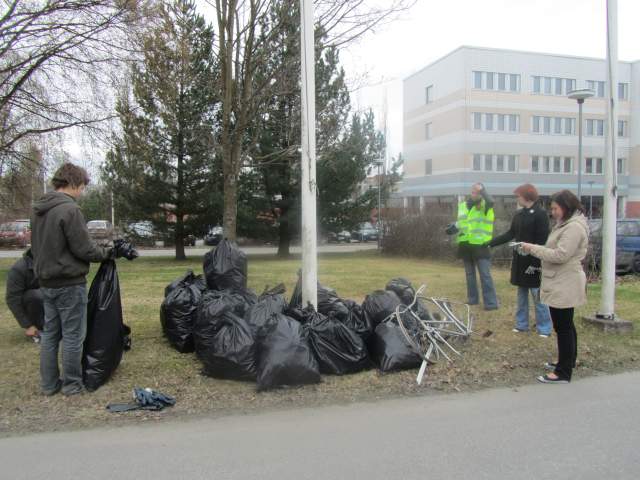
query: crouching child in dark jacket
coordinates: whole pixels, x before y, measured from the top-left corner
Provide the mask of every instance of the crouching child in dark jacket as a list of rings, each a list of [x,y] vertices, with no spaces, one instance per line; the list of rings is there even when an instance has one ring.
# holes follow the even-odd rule
[[[44,322],[44,312],[42,291],[39,288],[39,283],[33,271],[33,259],[30,248],[23,255],[10,269],[7,276],[6,291],[6,303],[18,323],[24,330],[26,336],[38,341],[40,332],[43,328]]]

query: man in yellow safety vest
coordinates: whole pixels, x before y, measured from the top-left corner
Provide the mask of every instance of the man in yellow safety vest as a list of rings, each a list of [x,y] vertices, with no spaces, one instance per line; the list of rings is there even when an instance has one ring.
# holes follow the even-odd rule
[[[477,183],[472,186],[470,197],[458,205],[458,212],[457,221],[446,229],[448,234],[456,234],[456,241],[458,245],[458,256],[463,260],[465,269],[468,299],[470,305],[479,304],[479,297],[476,276],[476,269],[479,273],[482,292],[483,302],[485,310],[494,310],[498,308],[498,303],[493,280],[490,273],[491,259],[488,243],[492,240],[495,216],[493,202],[482,183]]]

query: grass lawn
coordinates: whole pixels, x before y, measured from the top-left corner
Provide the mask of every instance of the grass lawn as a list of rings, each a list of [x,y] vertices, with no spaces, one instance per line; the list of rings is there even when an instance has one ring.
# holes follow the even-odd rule
[[[463,356],[450,364],[442,362],[431,368],[421,387],[415,384],[416,370],[383,375],[373,370],[343,377],[325,376],[319,385],[257,393],[254,384],[208,378],[200,374],[200,364],[193,354],[180,354],[171,348],[162,335],[159,319],[159,309],[165,285],[189,269],[202,273],[201,258],[180,262],[171,259],[142,257],[133,262],[118,260],[125,321],[132,329],[133,346],[110,381],[96,392],[69,398],[58,395],[48,398],[39,395],[39,347],[26,339],[4,303],[0,301],[0,436],[35,431],[70,429],[101,425],[122,425],[135,421],[151,422],[205,414],[210,416],[336,403],[344,403],[407,395],[429,395],[435,392],[464,391],[497,386],[517,386],[534,382],[543,362],[554,359],[556,338],[543,339],[534,334],[512,334],[516,290],[510,285],[508,269],[495,268],[493,274],[501,304],[499,311],[486,312],[474,306],[476,321],[474,330],[480,334],[492,332],[489,336],[475,335],[462,348]],[[319,258],[319,280],[325,285],[335,288],[340,296],[361,302],[367,293],[383,287],[389,279],[399,276],[407,277],[416,286],[427,283],[429,294],[462,300],[466,299],[463,268],[460,264],[406,258],[382,257],[375,251],[353,254],[326,255]],[[634,333],[626,336],[605,335],[576,321],[579,339],[579,365],[574,378],[639,368],[640,362],[640,280],[625,276],[617,287],[617,314],[635,323]],[[292,292],[300,259],[249,258],[249,286],[259,292],[267,285],[285,282],[288,295]],[[107,413],[105,407],[109,402],[129,401],[133,386],[150,387],[177,397],[177,406],[158,412]],[[600,285],[589,285],[589,305],[579,310],[578,315],[594,312],[599,302]],[[4,293],[7,272],[14,259],[0,259],[0,290]]]

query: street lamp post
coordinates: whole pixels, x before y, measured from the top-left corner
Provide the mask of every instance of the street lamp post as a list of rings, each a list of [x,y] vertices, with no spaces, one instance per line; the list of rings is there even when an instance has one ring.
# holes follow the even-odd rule
[[[592,200],[593,194],[592,190],[594,182],[595,181],[591,180],[588,182],[590,186],[589,195],[589,218],[591,219],[593,218],[592,213]]]
[[[589,89],[579,89],[568,92],[568,98],[570,99],[577,100],[579,109],[578,120],[578,176],[577,195],[579,200],[581,201],[582,181],[582,136],[583,138],[582,129],[583,129],[582,112],[583,104],[585,99],[590,98],[594,96],[594,92]]]
[[[377,219],[376,223],[377,231],[377,248],[380,249],[381,245],[381,238],[382,234],[381,225],[381,178],[380,171],[383,164],[381,160],[376,162],[377,170],[378,196]]]

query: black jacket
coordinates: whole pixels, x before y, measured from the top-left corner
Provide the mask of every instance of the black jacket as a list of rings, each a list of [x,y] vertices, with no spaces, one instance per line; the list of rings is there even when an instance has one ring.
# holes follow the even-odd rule
[[[489,246],[497,246],[513,240],[541,245],[545,245],[549,232],[549,218],[546,212],[537,202],[530,208],[523,208],[517,211],[512,220],[510,230],[496,237],[489,242]],[[514,250],[511,268],[511,281],[513,285],[531,288],[540,288],[540,260],[530,255],[520,255]]]
[[[33,209],[34,213],[31,220],[32,234],[32,252],[34,260],[34,271],[42,287],[53,288],[82,284],[86,283],[86,275],[89,271],[89,262],[100,262],[110,257],[111,249],[100,247],[90,238],[82,212],[72,196],[59,192],[50,192],[34,203]]]
[[[24,294],[29,290],[38,289],[39,285],[33,270],[33,261],[30,250],[27,250],[21,258],[15,262],[7,274],[6,289],[6,303],[12,313],[22,328],[26,329],[33,326],[24,308],[22,299]]]

